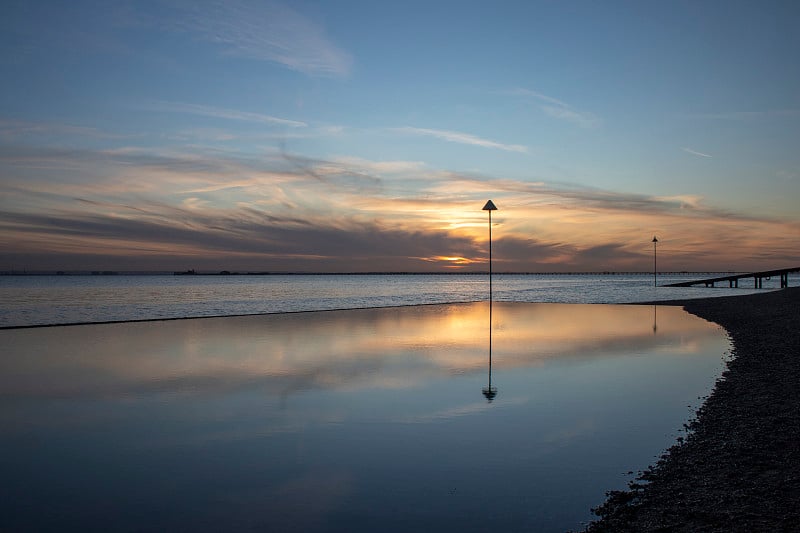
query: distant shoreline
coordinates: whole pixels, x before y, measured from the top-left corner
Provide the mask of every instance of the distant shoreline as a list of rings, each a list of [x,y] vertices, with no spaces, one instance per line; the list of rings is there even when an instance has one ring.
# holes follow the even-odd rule
[[[169,276],[173,275],[204,276],[299,276],[303,275],[314,276],[333,276],[342,275],[353,276],[357,275],[372,276],[395,275],[441,275],[450,276],[477,275],[486,276],[489,272],[475,271],[466,271],[382,272],[378,271],[358,272],[318,272],[272,271],[256,272],[216,271],[62,271],[38,271],[9,270],[0,272],[0,276]],[[559,275],[578,276],[604,275],[608,276],[623,275],[633,275],[652,276],[654,272],[638,271],[606,271],[532,272],[511,271],[507,272],[494,272],[493,275],[512,275],[516,276],[527,275],[555,276]],[[659,271],[658,276],[684,275],[727,274],[743,273],[747,271]]]
[[[786,531],[796,529],[800,523],[800,419],[800,396],[796,393],[800,378],[800,286],[755,294],[692,300],[652,302],[661,305],[682,305],[686,311],[723,326],[731,338],[733,356],[711,394],[698,411],[696,419],[688,424],[688,436],[670,448],[655,465],[640,473],[627,490],[610,492],[606,501],[596,511],[601,518],[587,527],[588,532],[697,531]]]

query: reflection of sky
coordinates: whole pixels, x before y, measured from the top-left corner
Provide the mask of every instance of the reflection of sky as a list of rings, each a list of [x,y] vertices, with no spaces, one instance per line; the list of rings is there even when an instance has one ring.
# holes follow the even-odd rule
[[[13,494],[3,506],[13,520],[32,520],[40,499],[48,497],[70,526],[79,527],[92,517],[83,502],[103,496],[109,513],[127,517],[137,505],[144,512],[125,523],[147,527],[174,527],[185,513],[194,517],[180,527],[212,528],[234,517],[257,524],[269,517],[273,524],[305,524],[304,528],[372,530],[393,520],[395,530],[424,527],[482,528],[490,521],[502,529],[559,530],[577,526],[602,499],[603,491],[623,485],[622,472],[644,468],[669,442],[688,414],[686,407],[711,388],[727,343],[719,328],[673,307],[625,306],[494,303],[492,336],[493,382],[500,394],[491,405],[481,395],[488,371],[489,329],[488,303],[335,312],[0,331],[8,355],[0,363],[1,465],[13,481]],[[46,529],[50,523],[46,512],[33,522]],[[488,503],[488,511],[476,517],[475,509]],[[493,486],[490,500],[482,487]]]
[[[177,391],[196,393],[231,390],[257,385],[267,391],[283,394],[294,389],[322,388],[413,387],[428,378],[482,371],[486,363],[489,330],[486,303],[439,306],[296,314],[165,322],[156,324],[136,323],[1,332],[20,359],[3,361],[2,389],[5,395],[88,396]],[[709,334],[707,324],[676,309],[662,306],[658,313],[658,336],[653,336],[654,307],[494,303],[493,346],[504,368],[541,366],[549,359],[585,358],[619,350],[653,350],[665,344],[671,352],[693,351],[692,345]]]

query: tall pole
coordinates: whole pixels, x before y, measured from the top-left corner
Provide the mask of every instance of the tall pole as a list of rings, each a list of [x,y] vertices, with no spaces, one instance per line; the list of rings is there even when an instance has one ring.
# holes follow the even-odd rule
[[[654,287],[657,287],[657,250],[656,250],[658,239],[654,235],[652,242],[653,242],[654,250]]]
[[[491,214],[493,210],[497,210],[497,208],[492,201],[493,200],[488,200],[482,209],[489,212],[489,270],[490,304],[492,300],[492,231]]]

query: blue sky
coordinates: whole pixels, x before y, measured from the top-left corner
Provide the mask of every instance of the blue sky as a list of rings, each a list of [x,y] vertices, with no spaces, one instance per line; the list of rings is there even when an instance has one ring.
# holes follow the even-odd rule
[[[795,266],[800,260],[800,154],[800,82],[798,21],[800,6],[793,2],[201,2],[155,1],[141,2],[6,2],[0,35],[0,269],[200,269],[349,271],[396,270],[429,271],[485,268],[487,231],[483,202],[491,197],[500,208],[494,216],[495,260],[500,271],[649,270],[652,235],[659,235],[661,266],[674,270],[739,270]]]

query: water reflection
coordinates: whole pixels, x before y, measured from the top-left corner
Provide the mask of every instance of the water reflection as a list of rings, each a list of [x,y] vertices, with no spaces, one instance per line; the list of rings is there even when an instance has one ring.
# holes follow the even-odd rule
[[[688,414],[686,406],[710,390],[728,343],[719,328],[673,307],[483,303],[231,318],[0,331],[0,467],[11,484],[0,501],[0,512],[8,529],[200,530],[255,529],[302,523],[305,531],[512,530],[542,531],[576,529],[608,490],[625,486],[619,473],[644,468],[670,443]],[[502,354],[502,364],[492,369],[493,351]],[[489,319],[488,387],[486,341],[486,315]],[[502,381],[503,394],[498,396],[494,380]],[[90,502],[102,502],[102,517]],[[491,499],[480,489],[492,485]]]
[[[646,307],[561,304],[482,303],[265,316],[0,331],[0,340],[12,356],[0,360],[0,391],[4,396],[97,397],[176,391],[195,394],[216,393],[257,386],[269,394],[283,396],[311,389],[413,388],[431,379],[474,373],[485,366],[485,319],[490,312],[489,362],[493,348],[502,350],[504,368],[536,367],[557,361],[594,358],[621,350],[648,349],[653,340],[641,327]],[[675,308],[663,308],[659,320],[659,337],[679,351],[692,351],[691,342],[709,331],[708,324]]]
[[[658,306],[657,305],[653,305],[653,334],[655,335],[657,332],[657,310]]]
[[[482,391],[483,396],[491,403],[493,399],[497,396],[497,388],[492,386],[492,328],[493,330],[492,312],[493,306],[490,294],[489,307],[489,347],[488,370],[488,386],[483,388]]]

